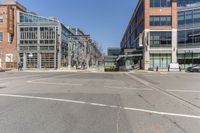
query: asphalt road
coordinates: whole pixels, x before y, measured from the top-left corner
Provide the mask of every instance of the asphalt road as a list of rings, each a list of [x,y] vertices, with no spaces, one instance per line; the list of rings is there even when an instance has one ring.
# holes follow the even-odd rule
[[[120,73],[54,73],[56,72],[48,73],[36,72],[32,73],[18,72],[7,72],[5,73],[0,73],[0,133],[199,133],[200,129],[200,74],[180,73],[154,73],[140,72],[132,74]]]

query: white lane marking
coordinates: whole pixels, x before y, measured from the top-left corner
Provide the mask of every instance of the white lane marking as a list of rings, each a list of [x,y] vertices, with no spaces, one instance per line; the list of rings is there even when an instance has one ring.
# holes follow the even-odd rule
[[[38,84],[51,85],[55,85],[64,86],[68,85],[75,86],[82,86],[82,84],[78,84],[68,83],[57,83],[43,82],[35,82],[27,81],[27,83]]]
[[[172,90],[168,89],[165,91],[174,92],[182,92],[195,93],[200,93],[200,91],[196,90]]]
[[[106,107],[116,108],[119,106],[109,105],[96,103],[88,102],[74,100],[64,99],[53,98],[43,97],[30,96],[20,95],[5,94],[0,94],[1,97],[11,97],[18,98],[33,99],[42,100],[53,101],[66,102],[70,103],[83,104],[91,105],[95,106]]]
[[[66,77],[68,77],[76,75],[81,75],[79,74],[69,74],[67,75],[59,75],[51,77],[43,78],[36,79],[27,81],[27,82],[31,83],[29,82],[34,82],[48,79],[53,79],[54,78],[61,77],[65,78]],[[64,77],[62,76],[66,76]]]
[[[200,116],[193,115],[181,114],[173,113],[161,112],[149,110],[141,109],[134,108],[124,107],[125,110],[135,111],[149,113],[161,115],[173,116],[182,117],[189,118],[200,119]]]
[[[148,91],[152,91],[154,89],[144,88],[130,88],[124,87],[110,86],[103,86],[106,88],[115,89],[128,90],[135,90]]]
[[[188,118],[196,119],[200,119],[200,116],[195,115],[181,114],[174,113],[162,112],[150,110],[142,109],[127,107],[123,107],[112,105],[103,104],[88,102],[78,101],[74,100],[62,99],[52,98],[42,97],[30,96],[20,95],[4,94],[0,94],[1,97],[11,97],[18,98],[35,99],[40,100],[55,101],[71,103],[82,104],[101,107],[118,108],[116,109],[120,108],[128,111],[135,111],[139,112],[155,114],[160,115],[172,116]]]

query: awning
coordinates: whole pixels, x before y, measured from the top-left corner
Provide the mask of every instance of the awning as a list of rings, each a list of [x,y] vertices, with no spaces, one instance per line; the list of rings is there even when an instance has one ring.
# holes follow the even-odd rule
[[[117,61],[121,59],[122,58],[135,57],[142,57],[144,55],[142,54],[133,54],[129,55],[119,55],[117,59]]]

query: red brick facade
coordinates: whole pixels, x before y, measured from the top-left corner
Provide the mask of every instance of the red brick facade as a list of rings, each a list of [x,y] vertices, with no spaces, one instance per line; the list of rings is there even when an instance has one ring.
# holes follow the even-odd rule
[[[0,4],[0,14],[3,18],[3,23],[0,23],[0,32],[4,33],[3,34],[3,40],[4,41],[0,42],[0,69],[9,69],[16,68],[17,66],[17,10],[26,11],[26,8],[22,7],[20,4],[16,3],[6,3],[8,4],[3,3],[5,4]],[[11,31],[13,28],[13,34],[11,33],[13,36],[13,41],[11,42],[9,42],[9,34],[8,30],[9,30],[8,24],[10,24],[11,24],[10,27]],[[8,12],[9,8],[13,11],[12,12]],[[11,55],[9,59],[8,57],[9,53]],[[10,19],[8,13],[10,13]],[[9,22],[9,21],[13,21],[10,23]],[[7,60],[5,59],[7,58]],[[7,57],[6,56],[7,54]]]

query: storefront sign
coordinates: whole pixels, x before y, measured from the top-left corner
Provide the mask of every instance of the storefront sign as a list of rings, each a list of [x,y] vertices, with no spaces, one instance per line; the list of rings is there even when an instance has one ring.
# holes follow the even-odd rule
[[[12,6],[8,6],[7,9],[7,29],[10,34],[14,34],[14,8],[13,10]]]
[[[13,54],[6,54],[6,62],[13,62]]]

